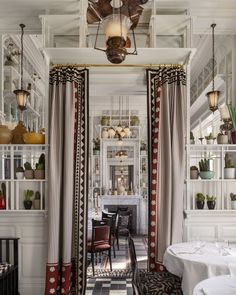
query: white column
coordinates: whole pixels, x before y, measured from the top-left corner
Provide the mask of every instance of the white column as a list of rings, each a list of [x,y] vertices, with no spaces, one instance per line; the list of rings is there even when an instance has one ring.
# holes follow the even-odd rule
[[[236,106],[236,36],[234,36],[233,38],[233,42],[232,59],[232,105]]]

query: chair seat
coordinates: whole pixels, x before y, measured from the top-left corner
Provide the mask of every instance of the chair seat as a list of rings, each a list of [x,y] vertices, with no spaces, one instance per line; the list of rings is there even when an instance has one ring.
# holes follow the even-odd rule
[[[181,283],[181,279],[178,277],[166,271],[164,272],[152,272],[140,271],[139,269],[139,274],[138,276],[140,280],[139,283],[143,294],[152,295],[157,295],[161,294],[170,295],[182,295]]]
[[[129,229],[125,228],[119,228],[118,234],[121,235],[129,235],[130,232]]]
[[[93,252],[100,252],[108,250],[111,248],[111,247],[112,246],[107,243],[104,243],[100,244],[94,245]],[[92,246],[91,243],[88,243],[88,248],[87,248],[89,252],[92,250]]]

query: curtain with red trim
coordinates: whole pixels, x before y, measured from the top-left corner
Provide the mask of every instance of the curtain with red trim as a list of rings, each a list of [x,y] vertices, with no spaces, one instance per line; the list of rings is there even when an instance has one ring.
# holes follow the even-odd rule
[[[151,270],[163,270],[162,261],[165,250],[171,244],[182,241],[183,215],[184,163],[185,126],[184,108],[186,97],[186,75],[184,70],[180,67],[167,68],[161,67],[154,70],[147,70],[148,104],[148,126],[150,171],[149,172],[150,210],[150,236],[149,251],[150,255],[149,260]]]
[[[88,70],[82,70],[70,68],[55,68],[51,70],[50,75],[49,111],[50,123],[49,182],[48,207],[48,255],[46,269],[46,274],[45,295],[58,294],[84,294],[86,285],[86,237],[87,221],[88,169],[88,103]]]

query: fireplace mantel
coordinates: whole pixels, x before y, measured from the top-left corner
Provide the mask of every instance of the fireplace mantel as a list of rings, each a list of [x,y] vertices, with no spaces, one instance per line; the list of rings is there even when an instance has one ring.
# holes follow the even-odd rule
[[[141,228],[140,221],[140,220],[144,220],[144,218],[147,214],[147,203],[146,199],[144,200],[142,196],[132,195],[122,196],[124,195],[102,195],[104,196],[100,196],[100,206],[101,210],[104,210],[107,205],[112,205],[116,206],[123,205],[129,205],[136,206],[137,217],[136,220],[136,226],[137,232],[138,234],[142,234],[144,230],[142,225],[142,227]]]

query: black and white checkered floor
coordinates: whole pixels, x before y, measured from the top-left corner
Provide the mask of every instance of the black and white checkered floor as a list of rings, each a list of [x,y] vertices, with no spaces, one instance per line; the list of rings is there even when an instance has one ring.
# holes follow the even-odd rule
[[[131,281],[130,260],[129,262],[128,247],[127,240],[124,238],[120,240],[120,247],[119,252],[116,246],[116,258],[112,257],[112,265],[113,269],[112,273],[109,269],[110,269],[109,264],[106,258],[96,265],[95,266],[95,275],[93,278],[92,273],[91,266],[88,267],[87,277],[88,275],[86,295],[132,295],[133,291]],[[138,263],[140,269],[147,269],[147,243],[145,237],[133,237],[135,245],[136,252]]]

